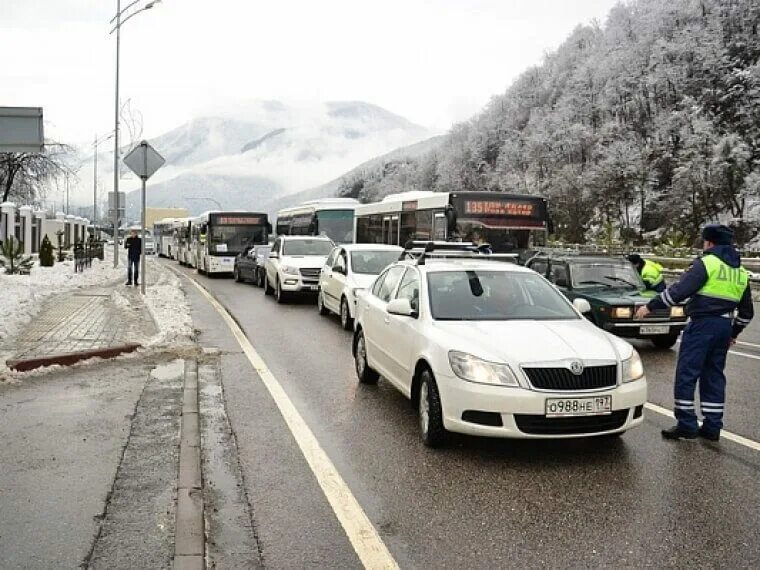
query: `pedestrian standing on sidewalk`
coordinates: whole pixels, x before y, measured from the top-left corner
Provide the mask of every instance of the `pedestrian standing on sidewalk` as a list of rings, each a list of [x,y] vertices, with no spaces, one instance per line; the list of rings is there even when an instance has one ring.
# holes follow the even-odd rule
[[[142,239],[138,236],[137,231],[133,229],[130,236],[125,241],[125,247],[128,251],[128,257],[127,272],[128,280],[126,285],[130,285],[139,286],[139,270],[142,247]]]
[[[662,436],[667,439],[693,439],[698,436],[716,442],[723,426],[726,380],[724,371],[728,351],[740,333],[750,322],[754,314],[748,272],[741,266],[739,254],[733,245],[733,230],[723,225],[706,225],[702,232],[704,254],[695,260],[678,282],[669,287],[636,312],[636,319],[643,319],[653,310],[671,307],[689,299],[686,308],[689,320],[682,336],[677,365],[674,392],[676,426],[662,431]],[[695,390],[699,381],[700,405],[704,421],[699,429],[695,409]]]

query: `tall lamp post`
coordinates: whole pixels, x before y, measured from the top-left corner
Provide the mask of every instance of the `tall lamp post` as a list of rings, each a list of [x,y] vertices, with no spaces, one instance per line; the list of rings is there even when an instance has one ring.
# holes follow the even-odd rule
[[[93,192],[93,224],[97,225],[98,216],[97,197],[97,180],[98,158],[98,145],[114,137],[114,133],[112,132],[101,137],[95,136],[93,144],[94,152],[94,169]]]
[[[128,5],[123,10],[121,7],[121,0],[117,0],[117,10],[116,14],[110,23],[115,24],[110,33],[116,32],[116,68],[115,91],[115,112],[114,141],[114,213],[113,217],[114,245],[114,268],[118,267],[118,260],[119,246],[118,239],[119,217],[119,117],[120,110],[119,97],[119,74],[120,52],[120,32],[121,26],[134,16],[140,13],[152,8],[162,0],[152,0],[144,6],[134,11],[122,19],[126,12],[142,0],[135,0]]]

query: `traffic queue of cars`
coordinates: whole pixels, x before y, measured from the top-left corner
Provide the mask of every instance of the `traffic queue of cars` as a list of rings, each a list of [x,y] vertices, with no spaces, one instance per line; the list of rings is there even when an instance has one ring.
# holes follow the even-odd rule
[[[540,438],[564,438],[618,435],[642,423],[647,387],[642,361],[633,346],[611,333],[623,316],[620,312],[597,327],[590,319],[609,311],[588,294],[563,294],[563,284],[581,288],[592,278],[571,278],[567,284],[550,279],[550,263],[544,272],[536,257],[528,268],[482,253],[473,245],[430,242],[409,244],[407,248],[376,244],[335,245],[327,236],[277,236],[262,266],[253,248],[239,254],[234,276],[239,280],[252,280],[281,303],[296,293],[312,293],[320,314],[337,313],[344,329],[353,330],[352,349],[359,383],[375,384],[381,376],[408,398],[419,414],[419,430],[426,446],[442,445],[449,431],[489,437]],[[604,268],[603,276],[619,275],[616,285],[633,278]],[[679,330],[672,314],[667,320],[668,332]],[[623,300],[632,308],[637,300],[632,293]],[[639,333],[657,338],[660,333],[645,328]],[[639,326],[665,326],[665,320]]]

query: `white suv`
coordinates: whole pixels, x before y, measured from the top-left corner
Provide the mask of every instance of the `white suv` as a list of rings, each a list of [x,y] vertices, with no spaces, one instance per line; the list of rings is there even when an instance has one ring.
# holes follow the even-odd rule
[[[336,247],[329,255],[321,271],[317,302],[319,313],[324,316],[331,312],[339,314],[344,330],[352,330],[355,314],[356,295],[358,291],[364,290],[371,286],[377,276],[384,268],[398,260],[403,250],[400,246],[368,244],[350,244]]]
[[[386,269],[368,291],[360,294],[353,345],[356,370],[360,383],[376,383],[380,374],[406,396],[418,410],[422,438],[429,447],[442,444],[447,431],[494,437],[539,438],[562,438],[619,434],[642,423],[647,384],[641,359],[631,345],[595,327],[580,314],[591,309],[583,299],[573,305],[547,280],[525,267],[490,260],[462,259],[417,260],[400,261]]]
[[[280,236],[275,240],[268,258],[265,264],[264,291],[266,295],[275,294],[278,303],[283,303],[291,293],[308,292],[316,293],[318,289],[320,271],[325,262],[328,255],[334,247],[334,243],[328,238],[320,236]]]

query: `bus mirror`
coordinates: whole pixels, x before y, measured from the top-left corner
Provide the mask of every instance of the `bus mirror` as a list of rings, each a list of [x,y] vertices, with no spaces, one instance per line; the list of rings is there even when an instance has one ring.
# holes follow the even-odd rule
[[[456,233],[457,229],[457,216],[456,212],[453,207],[449,205],[445,209],[444,213],[447,223],[447,233],[450,235]]]
[[[270,234],[272,233],[273,229],[272,224],[269,222],[267,222],[266,227],[267,233]]]

